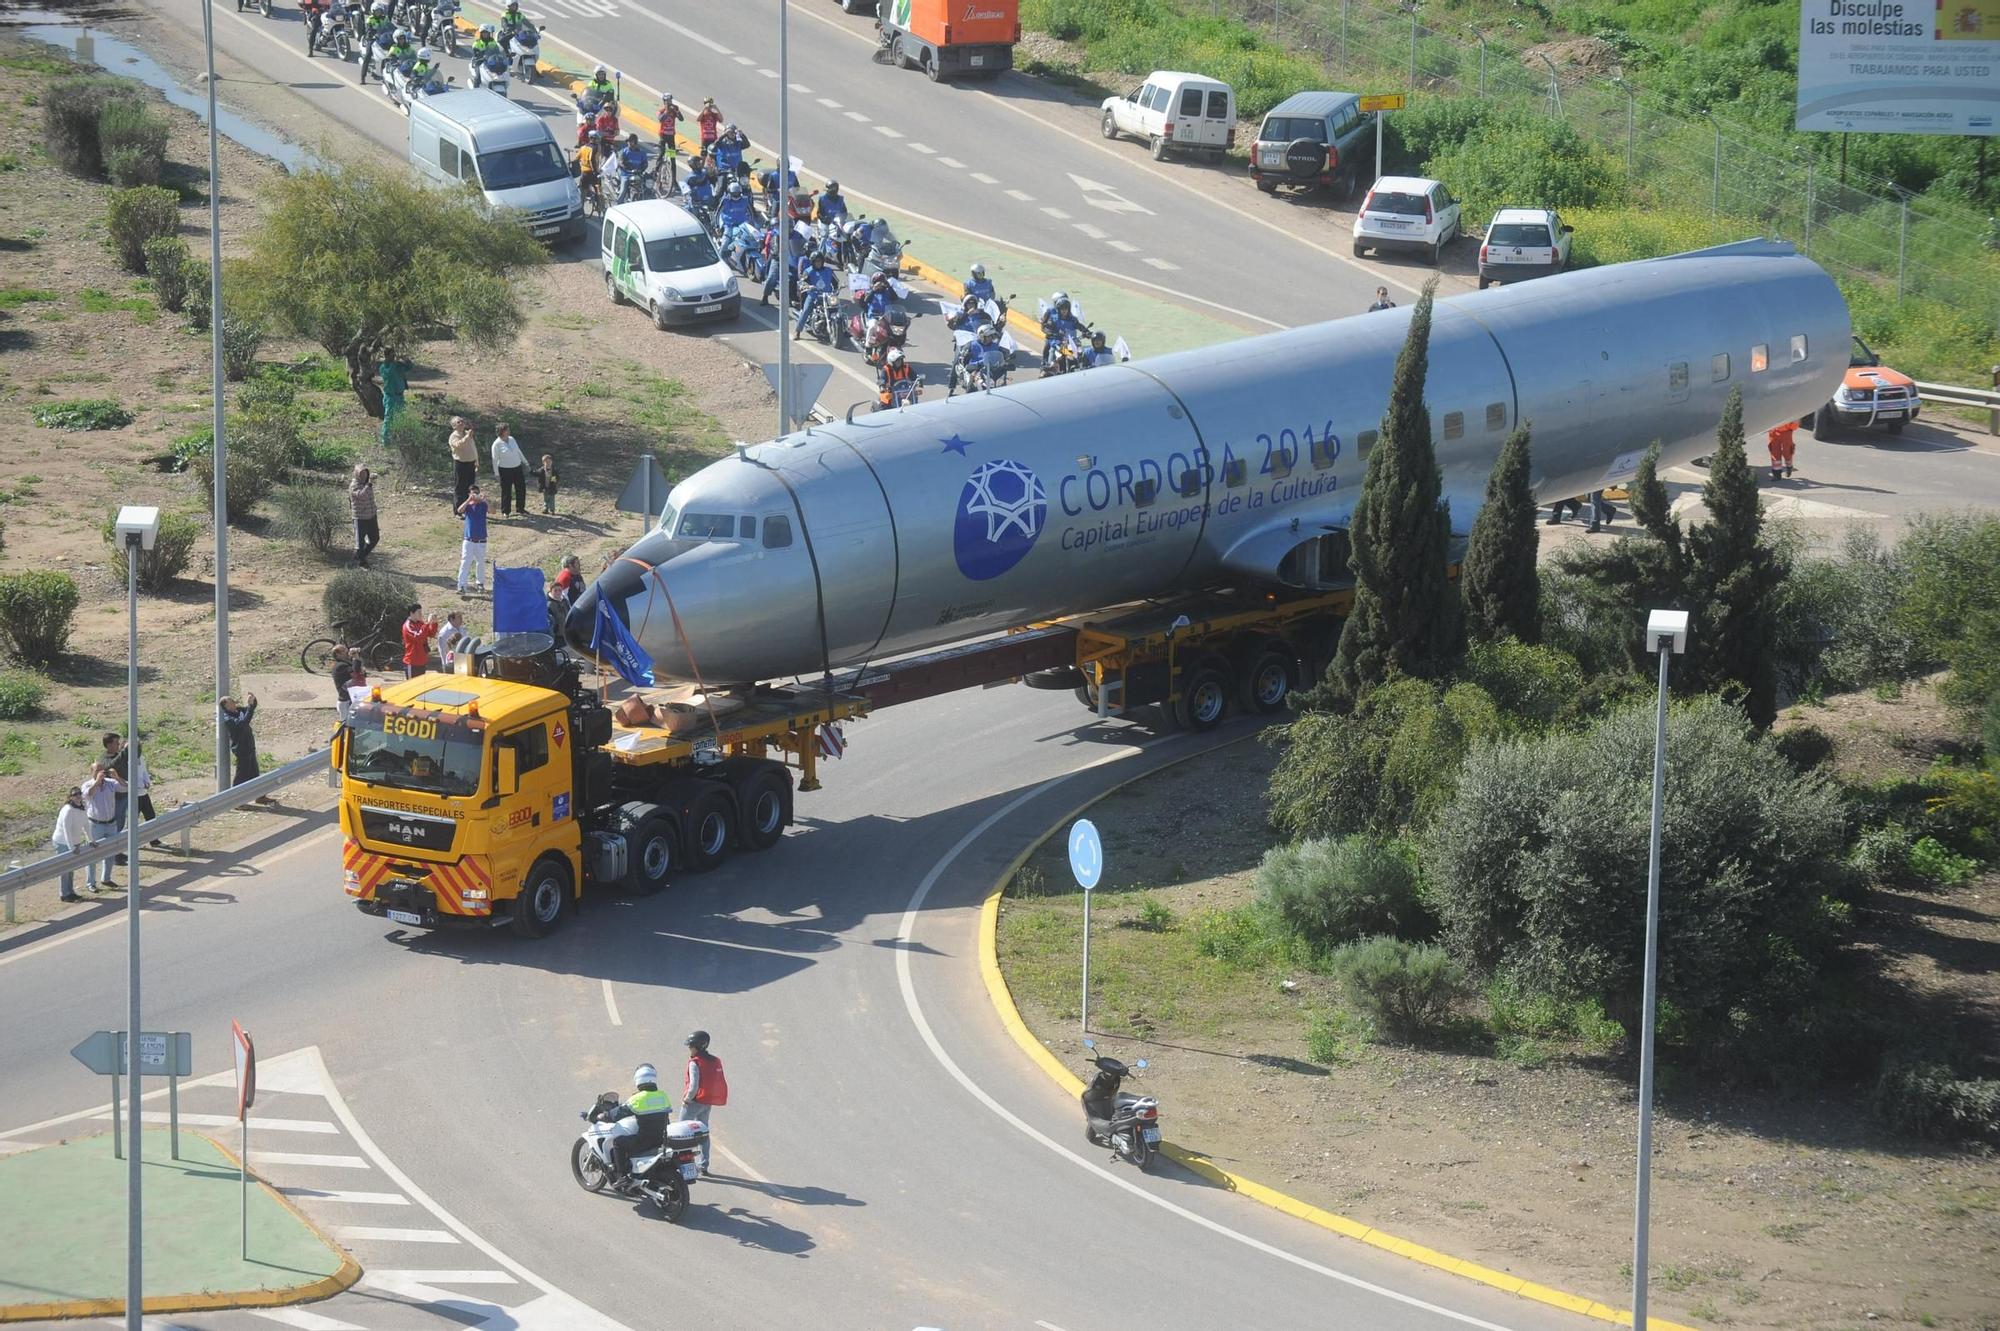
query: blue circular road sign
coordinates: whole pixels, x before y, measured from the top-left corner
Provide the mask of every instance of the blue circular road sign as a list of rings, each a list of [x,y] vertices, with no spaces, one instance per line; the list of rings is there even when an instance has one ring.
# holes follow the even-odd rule
[[[1069,862],[1077,882],[1087,891],[1093,889],[1100,880],[1104,862],[1103,848],[1099,834],[1093,823],[1086,819],[1079,819],[1071,828],[1068,839]]]

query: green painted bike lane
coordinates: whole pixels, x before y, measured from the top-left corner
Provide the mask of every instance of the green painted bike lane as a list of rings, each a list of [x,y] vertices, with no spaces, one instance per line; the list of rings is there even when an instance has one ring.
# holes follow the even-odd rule
[[[241,1256],[239,1221],[240,1192],[236,1159],[203,1134],[181,1131],[181,1160],[171,1159],[169,1133],[162,1128],[144,1133],[142,1164],[145,1313],[278,1305],[325,1297],[353,1285],[360,1269],[286,1201],[253,1177],[248,1195],[248,1261]],[[113,1156],[111,1137],[100,1134],[0,1157],[0,1322],[122,1313],[126,1278],[126,1189],[128,1162]]]

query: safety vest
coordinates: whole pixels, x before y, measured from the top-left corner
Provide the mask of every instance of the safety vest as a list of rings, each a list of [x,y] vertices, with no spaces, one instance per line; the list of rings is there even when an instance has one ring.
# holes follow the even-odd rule
[[[627,1101],[627,1107],[635,1114],[646,1114],[667,1113],[671,1112],[671,1102],[664,1092],[656,1090],[636,1090]]]
[[[692,1054],[691,1060],[699,1069],[699,1078],[695,1093],[697,1104],[721,1107],[727,1104],[728,1090],[726,1078],[721,1061],[718,1057],[705,1052]]]

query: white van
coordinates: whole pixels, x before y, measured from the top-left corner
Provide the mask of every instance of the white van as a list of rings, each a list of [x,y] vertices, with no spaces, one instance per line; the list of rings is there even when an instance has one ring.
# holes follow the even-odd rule
[[[521,212],[534,237],[564,241],[580,239],[584,233],[583,202],[567,161],[544,121],[526,108],[486,89],[463,89],[412,100],[409,118],[409,160],[420,175],[431,181],[452,186],[466,181],[478,187],[491,207]]]
[[[1153,158],[1162,159],[1175,150],[1221,155],[1233,145],[1236,111],[1233,89],[1227,84],[1204,76],[1184,72],[1156,71],[1137,89],[1125,97],[1106,98],[1101,107],[1101,131],[1107,140],[1126,134],[1148,142]]]
[[[612,206],[603,217],[600,247],[607,295],[615,305],[630,301],[648,312],[658,328],[712,319],[734,319],[740,311],[741,296],[737,277],[722,261],[704,226],[681,206],[665,200],[644,200]]]

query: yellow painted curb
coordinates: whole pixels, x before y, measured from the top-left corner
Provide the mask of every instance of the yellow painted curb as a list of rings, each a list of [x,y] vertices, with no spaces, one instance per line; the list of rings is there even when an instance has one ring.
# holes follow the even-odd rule
[[[1160,1151],[1206,1181],[1296,1218],[1394,1254],[1545,1305],[1617,1325],[1632,1326],[1631,1312],[1457,1258],[1300,1200],[1224,1169],[1199,1153],[1164,1142]],[[1025,1026],[997,960],[997,931],[1002,894],[1019,869],[1061,828],[1088,809],[1135,782],[1191,760],[1258,737],[1255,733],[1228,740],[1126,778],[1076,805],[1021,851],[1000,874],[982,904],[979,937],[979,968],[997,1018],[1024,1053],[1068,1093],[1080,1097],[1085,1085]],[[1655,1331],[1696,1331],[1688,1326],[1649,1316],[1648,1327]]]
[[[141,1303],[142,1314],[173,1313],[282,1306],[322,1300],[352,1287],[364,1272],[354,1259],[287,1198],[256,1177],[257,1186],[286,1209],[331,1250],[341,1255],[342,1263],[336,1272],[304,1285],[279,1290],[219,1291],[145,1297]],[[127,1307],[124,1297],[25,1304],[0,1305],[0,1323],[122,1315]],[[189,1135],[198,1136],[216,1148],[232,1164],[239,1158],[218,1140],[206,1134],[189,1130]]]

